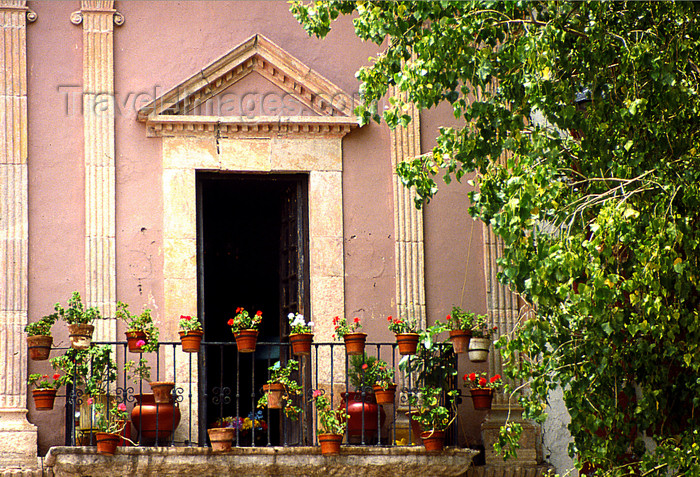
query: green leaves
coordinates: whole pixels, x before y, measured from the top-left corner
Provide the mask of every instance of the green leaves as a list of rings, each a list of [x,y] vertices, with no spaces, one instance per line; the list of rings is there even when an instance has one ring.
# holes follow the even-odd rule
[[[396,101],[380,116],[376,106],[392,84],[421,109],[447,102],[465,127],[441,129],[433,152],[396,165],[403,184],[416,189],[419,208],[439,191],[435,177],[475,180],[468,214],[487,223],[504,243],[499,278],[537,310],[537,318],[521,323],[511,341],[500,346],[510,375],[528,382],[531,392],[521,399],[527,417],[542,421],[548,392],[560,385],[572,420],[570,427],[578,456],[609,470],[619,465],[621,455],[635,449],[636,433],[647,432],[660,443],[657,453],[645,455],[641,467],[664,473],[668,464],[684,471],[698,467],[697,417],[687,411],[700,404],[700,382],[695,378],[700,370],[700,267],[700,93],[700,8],[695,2],[325,2],[291,9],[311,34],[327,34],[332,17],[353,12],[357,37],[388,46],[383,54],[359,72],[365,104],[357,109],[364,122],[383,119],[391,127],[408,123],[402,102]],[[505,452],[514,451],[518,429],[503,430],[497,446]]]

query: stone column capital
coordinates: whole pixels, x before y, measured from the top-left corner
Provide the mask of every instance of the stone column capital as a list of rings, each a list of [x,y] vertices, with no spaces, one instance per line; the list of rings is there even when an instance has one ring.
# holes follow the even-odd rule
[[[124,24],[125,20],[124,16],[114,8],[114,1],[110,0],[97,0],[93,1],[82,1],[80,10],[73,12],[70,16],[71,23],[79,26],[83,22],[84,18],[87,14],[100,15],[112,15],[114,24],[120,26]]]

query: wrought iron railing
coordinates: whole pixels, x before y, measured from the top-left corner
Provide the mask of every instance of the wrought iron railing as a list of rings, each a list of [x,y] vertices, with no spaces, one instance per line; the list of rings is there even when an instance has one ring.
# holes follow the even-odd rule
[[[399,385],[394,405],[376,405],[370,383],[361,382],[357,391],[351,391],[350,375],[353,367],[342,343],[314,343],[309,356],[293,356],[288,343],[259,341],[254,353],[239,353],[235,342],[202,342],[199,353],[181,353],[179,342],[161,342],[156,352],[139,355],[128,351],[127,342],[96,342],[93,347],[110,347],[114,361],[106,364],[107,379],[100,383],[103,395],[91,397],[115,405],[123,402],[131,414],[131,422],[126,424],[123,436],[140,445],[175,446],[208,446],[207,429],[221,418],[229,417],[235,430],[233,446],[281,446],[318,445],[316,437],[318,426],[316,412],[310,401],[314,389],[323,389],[335,406],[342,405],[350,414],[346,444],[384,446],[397,444],[397,422],[406,424],[407,446],[414,442],[415,430],[397,413],[409,413],[413,410],[406,397],[415,391],[413,374],[399,372],[400,359],[419,359],[400,357],[395,343],[367,343],[364,354],[356,358],[361,364],[366,357],[382,359],[394,368]],[[66,420],[65,445],[94,445],[94,406],[89,406],[85,383],[97,373],[94,358],[88,355],[85,364],[88,373],[81,375],[78,361],[73,360],[73,385],[69,385],[64,393]],[[301,363],[297,378],[303,389],[303,394],[294,403],[302,409],[297,422],[287,418],[280,410],[258,409],[256,404],[269,377],[269,368],[278,360],[285,361],[293,358]],[[167,403],[157,404],[150,402],[149,382],[125,370],[125,362],[137,362],[142,356],[150,364],[152,381],[170,380],[175,384]],[[453,445],[457,443],[459,419],[455,419],[448,430],[446,443]],[[449,345],[437,345],[447,362],[457,368],[457,360]],[[457,380],[454,376],[445,387],[456,389]]]

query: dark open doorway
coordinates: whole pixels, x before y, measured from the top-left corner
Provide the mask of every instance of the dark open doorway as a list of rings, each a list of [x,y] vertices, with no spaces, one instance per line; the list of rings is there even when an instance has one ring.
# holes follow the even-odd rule
[[[204,325],[206,346],[200,371],[201,434],[218,418],[227,416],[245,418],[256,412],[255,405],[260,395],[259,391],[267,379],[269,366],[279,359],[285,360],[287,351],[276,343],[287,343],[288,333],[287,313],[307,310],[306,235],[306,203],[307,177],[303,175],[279,175],[199,173],[197,177],[198,193],[198,272],[199,313]],[[259,345],[253,354],[238,353],[227,321],[234,316],[237,307],[243,307],[251,313],[264,312],[258,338]],[[265,426],[270,428],[270,445],[293,441],[290,425],[281,421],[279,412],[265,412]],[[256,445],[268,444],[267,433],[257,430]]]

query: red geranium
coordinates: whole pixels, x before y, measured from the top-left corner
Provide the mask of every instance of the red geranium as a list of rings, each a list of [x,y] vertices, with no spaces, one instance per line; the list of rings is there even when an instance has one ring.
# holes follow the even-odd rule
[[[486,372],[478,374],[474,372],[463,375],[463,377],[466,386],[473,389],[499,389],[503,384],[501,379],[501,375],[497,374],[489,379]]]

